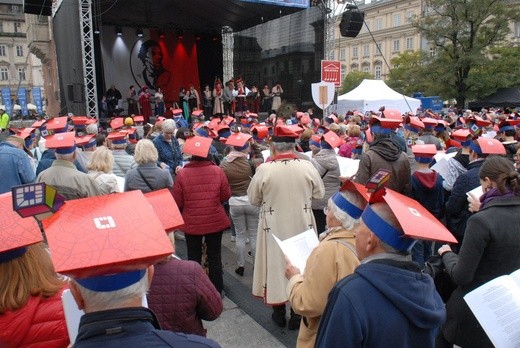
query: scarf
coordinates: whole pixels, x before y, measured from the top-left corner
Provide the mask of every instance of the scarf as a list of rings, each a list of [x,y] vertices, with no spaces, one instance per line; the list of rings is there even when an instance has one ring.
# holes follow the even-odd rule
[[[481,204],[479,209],[483,209],[488,203],[496,199],[509,198],[518,196],[518,194],[517,194],[512,191],[508,189],[503,193],[500,193],[499,189],[493,188],[481,195],[480,200]]]
[[[226,160],[229,162],[231,162],[236,159],[239,158],[246,158],[249,156],[243,152],[233,151],[226,156]]]

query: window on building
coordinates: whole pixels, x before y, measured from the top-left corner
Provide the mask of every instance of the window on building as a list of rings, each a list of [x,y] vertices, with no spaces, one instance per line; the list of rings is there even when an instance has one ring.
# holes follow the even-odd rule
[[[376,18],[375,21],[375,30],[382,30],[383,28],[382,18]]]
[[[4,31],[3,26],[3,22],[0,21],[0,32],[3,32]]]
[[[399,14],[394,14],[393,17],[393,27],[397,27],[401,25],[401,15]]]
[[[376,64],[378,65],[375,65],[374,70],[374,77],[376,80],[380,80],[381,78],[381,74],[382,68],[380,64]]]
[[[21,9],[19,5],[11,5],[10,9],[11,11],[11,13],[21,13]]]
[[[276,74],[276,70],[275,65],[272,65],[271,68],[271,74],[274,75]]]
[[[6,56],[6,45],[0,45],[0,56]]]
[[[371,47],[367,44],[368,45],[364,45],[363,48],[363,57],[369,57],[370,53],[370,49],[368,48]]]
[[[406,38],[406,49],[408,50],[412,50],[415,48],[413,47],[414,39],[412,38]]]
[[[344,80],[346,76],[347,68],[345,64],[342,64],[341,67],[341,81],[345,81]]]
[[[370,67],[369,65],[365,65],[362,67],[362,71],[368,73],[370,72]]]
[[[392,53],[396,53],[400,52],[400,40],[393,40]]]
[[[357,58],[358,56],[358,48],[359,47],[356,46],[352,47],[352,56],[353,58]]]
[[[21,32],[22,24],[21,22],[15,22],[14,25],[14,29],[15,33],[17,33]]]
[[[344,49],[340,49],[339,54],[339,60],[345,60],[346,52],[347,51],[343,48]]]
[[[436,51],[434,46],[431,46],[429,49],[429,55],[430,57],[434,57],[436,55]]]
[[[375,49],[375,55],[381,55],[382,53],[382,45],[381,43],[377,43]]]
[[[515,25],[515,36],[516,38],[520,38],[520,22],[516,22]]]
[[[351,67],[351,69],[349,70],[354,71],[358,71],[359,69],[357,64],[352,64]]]
[[[410,24],[411,23],[412,23],[414,15],[414,12],[412,11],[408,11],[406,14],[406,22]]]
[[[25,68],[18,68],[18,74],[19,80],[23,80],[22,81],[26,79],[26,75]]]
[[[16,48],[16,52],[17,56],[22,57],[23,57],[23,46],[17,45]]]
[[[8,71],[7,67],[0,67],[0,80],[4,81],[8,80]]]

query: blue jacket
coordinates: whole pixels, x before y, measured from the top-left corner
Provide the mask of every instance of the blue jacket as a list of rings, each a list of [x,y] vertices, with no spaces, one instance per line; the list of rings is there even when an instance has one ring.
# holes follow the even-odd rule
[[[164,162],[170,167],[170,171],[175,171],[176,166],[182,166],[182,156],[181,149],[178,142],[176,138],[173,138],[171,143],[167,142],[164,138],[162,134],[158,135],[153,141],[153,142],[158,152],[159,157],[158,162]]]
[[[36,177],[27,154],[22,150],[17,148],[9,143],[5,142],[0,143],[0,194],[3,193],[10,192],[12,187],[20,185],[34,182]]]
[[[418,266],[411,262],[401,262],[384,259],[378,259],[358,266],[355,273],[338,282],[329,295],[328,302],[321,320],[315,347],[434,347],[435,339],[446,316],[445,307],[430,276],[421,272]]]
[[[156,317],[149,309],[141,307],[123,308],[90,313],[83,315],[80,320],[80,324],[77,337],[74,346],[75,348],[90,347],[94,348],[103,347],[107,348],[112,347],[185,347],[189,348],[220,347],[217,343],[209,339],[195,335],[189,335],[161,330]]]
[[[55,150],[51,149],[46,149],[42,154],[37,166],[36,171],[36,176],[37,176],[43,171],[51,167],[54,160],[56,160]],[[81,166],[81,164],[76,160],[74,164],[78,170],[84,173],[87,173],[87,170]]]
[[[483,163],[484,159],[479,159],[468,164],[467,171],[459,175],[453,185],[453,188],[450,196],[446,204],[446,223],[447,227],[454,235],[461,244],[463,237],[468,219],[472,214],[468,209],[468,203],[466,193],[479,186],[480,186],[479,171]]]

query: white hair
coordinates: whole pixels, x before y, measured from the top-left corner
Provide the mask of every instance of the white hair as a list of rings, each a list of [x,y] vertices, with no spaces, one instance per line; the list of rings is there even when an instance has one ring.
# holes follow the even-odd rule
[[[73,279],[72,278],[83,298],[84,302],[91,312],[113,309],[121,308],[129,301],[137,299],[142,299],[142,297],[146,295],[150,285],[148,279],[148,270],[146,270],[145,275],[137,282],[129,286],[122,289],[108,292],[99,292],[88,289],[84,287]]]
[[[86,133],[89,134],[96,134],[96,136],[99,132],[97,123],[93,124],[89,124],[86,128]]]
[[[63,154],[56,153],[56,155],[55,153],[56,159],[63,160],[71,162],[74,162],[75,158],[75,152],[71,152],[73,153]]]
[[[171,119],[166,119],[162,124],[162,131],[165,132],[174,132],[176,128],[175,121],[174,121]]]
[[[285,153],[290,152],[295,150],[295,143],[277,142],[272,142],[271,145],[277,154],[278,153]]]
[[[355,228],[360,222],[360,218],[354,218],[347,213],[342,210],[338,207],[337,207],[332,198],[329,198],[329,206],[330,206],[334,216],[341,224],[342,227],[348,230]],[[361,198],[357,195],[349,191],[343,191],[338,193],[341,195],[352,204],[362,210],[362,202]]]

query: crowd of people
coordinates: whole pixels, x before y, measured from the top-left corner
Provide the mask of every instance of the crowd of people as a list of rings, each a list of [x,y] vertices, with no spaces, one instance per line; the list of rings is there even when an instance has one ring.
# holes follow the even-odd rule
[[[9,134],[0,145],[0,198],[8,196],[14,186],[43,182],[55,188],[68,202],[133,191],[146,193],[169,189],[184,222],[174,234],[186,240],[188,262],[169,254],[122,274],[120,269],[85,278],[77,269],[64,274],[71,279],[55,273],[49,254],[62,252],[42,238],[11,242],[12,225],[22,223],[10,206],[1,210],[10,213],[12,223],[0,228],[4,242],[0,242],[0,324],[10,329],[0,332],[0,346],[15,347],[35,342],[51,347],[132,344],[148,342],[165,342],[197,347],[219,345],[206,338],[202,320],[215,320],[221,313],[225,287],[221,255],[223,233],[230,228],[235,231],[237,277],[247,274],[246,259],[249,254],[253,264],[251,293],[272,307],[272,321],[281,327],[299,331],[297,347],[393,346],[460,347],[492,347],[491,341],[462,297],[490,280],[520,269],[518,223],[520,200],[520,117],[515,110],[495,109],[438,115],[430,111],[406,113],[384,108],[365,113],[353,110],[344,115],[331,114],[320,119],[283,102],[281,85],[248,88],[240,78],[224,84],[217,80],[212,90],[207,84],[200,95],[193,86],[181,90],[178,104],[165,107],[164,99],[155,95],[163,115],[136,106],[125,118],[115,115],[105,124],[94,118],[72,115],[39,120],[27,128],[2,127]],[[304,271],[292,264],[274,239],[286,240],[311,229],[320,241],[308,258]],[[85,310],[75,343],[69,340],[58,298],[69,287],[79,307]],[[342,176],[341,156],[359,165],[355,175]],[[109,105],[122,97],[114,86],[106,95]],[[134,86],[129,87],[128,100],[138,98]],[[139,307],[146,292],[150,310]],[[264,121],[257,116],[262,109],[271,113]],[[127,263],[137,265],[136,256],[129,253]],[[480,186],[483,194],[469,193]],[[34,325],[43,325],[46,330],[35,330]],[[30,227],[40,234],[38,225]]]

